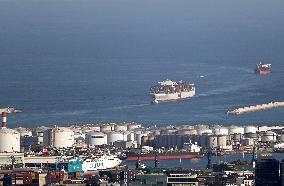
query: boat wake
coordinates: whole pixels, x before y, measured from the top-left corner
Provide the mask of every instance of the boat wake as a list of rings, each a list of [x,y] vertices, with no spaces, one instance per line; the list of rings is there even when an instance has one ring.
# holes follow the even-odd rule
[[[121,106],[113,107],[110,109],[116,110],[125,109],[129,109],[134,108],[148,106],[152,104],[150,103],[143,103],[139,104],[127,105]]]
[[[247,87],[249,85],[245,85],[239,86],[241,85],[238,85],[234,86],[228,87],[212,90],[204,93],[198,94],[195,96],[196,98],[201,97],[206,97],[218,95],[221,95],[232,92],[236,92],[240,89]]]

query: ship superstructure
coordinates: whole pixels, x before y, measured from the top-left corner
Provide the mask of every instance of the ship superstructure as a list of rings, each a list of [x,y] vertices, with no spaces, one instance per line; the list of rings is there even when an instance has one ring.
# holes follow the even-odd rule
[[[261,74],[269,74],[271,71],[271,64],[264,64],[261,62],[258,64],[257,65],[255,71],[256,73]]]
[[[167,80],[160,82],[159,81],[157,85],[151,87],[150,90],[150,94],[153,96],[154,100],[153,102],[157,103],[163,101],[168,101],[182,99],[190,98],[194,96],[195,94],[195,85],[192,83],[188,83],[183,81],[179,81],[175,82],[167,79]]]

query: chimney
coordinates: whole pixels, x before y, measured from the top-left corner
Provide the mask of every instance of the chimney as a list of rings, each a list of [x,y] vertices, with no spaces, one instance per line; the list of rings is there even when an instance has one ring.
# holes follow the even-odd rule
[[[6,121],[7,121],[6,117],[7,113],[6,112],[2,112],[2,127],[5,128],[6,128]]]

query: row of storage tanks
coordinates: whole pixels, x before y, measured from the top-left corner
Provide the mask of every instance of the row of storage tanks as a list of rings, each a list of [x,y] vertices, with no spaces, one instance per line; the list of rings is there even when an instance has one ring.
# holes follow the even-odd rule
[[[119,125],[115,124],[101,125],[90,126],[85,128],[79,127],[52,127],[54,128],[42,127],[37,128],[34,132],[25,128],[18,128],[15,130],[1,127],[0,132],[0,152],[7,152],[20,151],[20,137],[31,136],[38,136],[39,141],[44,145],[59,148],[70,147],[79,139],[86,142],[88,146],[93,146],[107,144],[111,144],[116,141],[137,141],[137,144],[140,145],[142,136],[169,135],[169,134],[193,136],[193,141],[196,141],[200,144],[212,147],[217,146],[224,146],[228,144],[228,140],[240,140],[240,138],[258,138],[257,132],[261,131],[261,141],[265,142],[272,141],[276,141],[277,134],[270,129],[282,129],[282,127],[274,128],[262,126],[263,127],[247,126],[242,127],[238,126],[234,126],[226,127],[220,126],[196,125],[195,126],[187,125],[172,127],[167,127],[162,129],[142,130],[140,124],[133,123],[129,124],[124,123]],[[284,135],[278,135],[278,141],[284,141]]]
[[[58,127],[56,126],[51,128],[43,126],[39,127],[34,130],[29,129],[20,127],[15,129],[11,129],[4,127],[0,127],[0,152],[20,152],[20,139],[26,137],[37,136],[39,143],[45,145],[54,147],[59,148],[71,147],[76,141],[76,137],[81,136],[84,140],[86,135],[90,145],[97,145],[110,143],[117,140],[123,140],[134,139],[135,137],[139,139],[139,133],[131,134],[128,132],[141,127],[141,124],[133,123],[123,123],[118,125],[117,124],[99,125],[93,125],[86,127],[80,128],[82,127]]]

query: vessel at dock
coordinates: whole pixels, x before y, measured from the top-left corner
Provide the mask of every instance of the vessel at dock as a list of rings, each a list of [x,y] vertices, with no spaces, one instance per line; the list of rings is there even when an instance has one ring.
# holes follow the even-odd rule
[[[101,155],[103,156],[88,158],[83,159],[77,158],[76,158],[70,161],[68,165],[68,171],[71,172],[87,172],[103,170],[112,169],[118,166],[119,166],[122,161],[118,158],[116,156],[110,155]]]
[[[267,74],[271,73],[271,64],[264,64],[261,62],[258,64],[257,65],[255,71],[257,74]]]
[[[192,83],[188,83],[183,81],[179,81],[175,82],[167,79],[167,80],[160,82],[159,81],[157,85],[151,87],[150,90],[150,94],[153,96],[154,100],[153,102],[158,103],[158,102],[167,101],[177,100],[181,99],[185,99],[193,97],[195,94],[195,85]]]
[[[129,161],[144,160],[155,160],[155,158],[160,159],[158,160],[163,160],[182,159],[188,159],[201,158],[205,155],[204,154],[200,152],[182,151],[167,151],[165,152],[150,152],[146,153],[132,152],[127,153],[127,158],[125,159]]]

